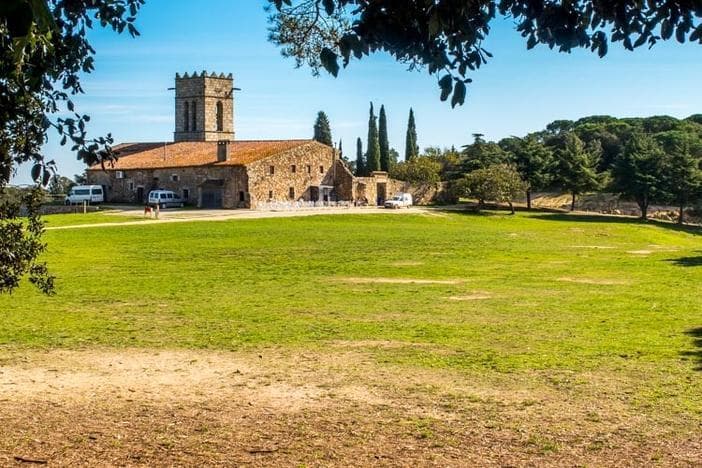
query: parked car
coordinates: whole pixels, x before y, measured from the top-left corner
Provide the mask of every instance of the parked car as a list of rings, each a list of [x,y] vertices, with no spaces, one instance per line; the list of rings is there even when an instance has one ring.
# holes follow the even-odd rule
[[[104,194],[103,187],[99,185],[76,185],[71,188],[65,199],[65,205],[79,204],[86,202],[92,204],[98,204],[104,202]]]
[[[166,190],[152,190],[148,195],[148,204],[154,206],[159,206],[160,208],[177,207],[184,207],[184,201],[179,195],[174,192]]]
[[[412,194],[407,193],[396,193],[393,197],[389,199],[384,203],[384,207],[388,208],[398,209],[404,207],[410,208],[413,204]]]

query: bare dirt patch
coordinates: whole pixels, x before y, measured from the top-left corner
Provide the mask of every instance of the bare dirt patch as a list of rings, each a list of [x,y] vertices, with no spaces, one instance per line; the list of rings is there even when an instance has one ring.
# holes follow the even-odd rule
[[[412,278],[400,278],[378,277],[344,277],[337,279],[343,282],[354,284],[414,284],[427,285],[431,284],[454,285],[463,283],[465,281],[460,279],[442,280]]]
[[[476,292],[476,293],[462,295],[452,296],[447,297],[448,300],[453,301],[469,301],[482,300],[491,299],[493,296],[487,293],[480,293]]]
[[[556,281],[565,282],[593,285],[624,285],[629,284],[627,281],[610,279],[586,278],[564,277],[560,277]]]
[[[390,263],[390,266],[397,267],[405,267],[416,266],[420,266],[424,264],[424,262],[416,261],[398,261]]]
[[[627,251],[627,253],[635,255],[649,255],[653,253],[653,251],[651,250],[647,250],[644,249],[640,250],[635,250]]]
[[[610,395],[628,395],[630,380],[613,381],[606,375],[585,374],[575,389],[571,384],[576,376],[568,372],[462,374],[446,371],[379,364],[373,353],[348,348],[317,351],[265,349],[252,353],[235,352],[122,350],[112,351],[59,351],[13,355],[3,359],[0,377],[0,465],[11,465],[15,457],[43,461],[53,466],[107,466],[282,465],[481,466],[666,465],[695,465],[702,455],[697,423],[683,418],[675,421],[643,411],[637,404]]]

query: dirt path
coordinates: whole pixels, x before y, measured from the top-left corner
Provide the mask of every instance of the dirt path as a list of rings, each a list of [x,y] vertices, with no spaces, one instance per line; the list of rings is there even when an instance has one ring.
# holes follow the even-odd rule
[[[702,458],[702,445],[694,425],[690,428],[642,413],[618,399],[602,398],[622,385],[599,375],[582,375],[598,393],[586,394],[534,383],[534,376],[501,375],[487,380],[448,372],[379,365],[372,352],[387,348],[412,347],[411,342],[334,342],[323,352],[268,349],[254,353],[194,351],[120,350],[59,351],[5,354],[0,361],[0,465],[8,466],[20,459],[46,462],[52,466],[142,466],[249,465],[260,466],[331,465],[432,466],[603,465],[637,466],[655,463],[692,466]],[[548,378],[565,379],[566,374],[554,374]]]
[[[128,226],[200,221],[219,221],[239,219],[285,218],[290,217],[302,217],[320,215],[376,214],[421,214],[432,213],[431,208],[413,207],[409,209],[393,210],[374,207],[354,207],[352,208],[331,208],[307,209],[284,211],[229,210],[201,210],[171,211],[165,210],[161,212],[159,219],[145,219],[115,223],[104,223],[82,224],[65,226],[47,227],[46,230],[58,230],[103,227]],[[110,213],[111,215],[136,217],[142,216],[142,212],[138,210],[117,210]]]

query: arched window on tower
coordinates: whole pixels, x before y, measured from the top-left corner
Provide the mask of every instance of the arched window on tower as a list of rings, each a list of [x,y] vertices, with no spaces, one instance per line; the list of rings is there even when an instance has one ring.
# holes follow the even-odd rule
[[[197,131],[197,106],[196,101],[193,101],[191,107],[191,131]]]
[[[189,102],[186,101],[184,104],[184,131],[188,133],[190,126],[190,115]]]
[[[221,133],[224,129],[223,128],[223,105],[221,101],[218,101],[216,105],[216,119],[217,131]]]

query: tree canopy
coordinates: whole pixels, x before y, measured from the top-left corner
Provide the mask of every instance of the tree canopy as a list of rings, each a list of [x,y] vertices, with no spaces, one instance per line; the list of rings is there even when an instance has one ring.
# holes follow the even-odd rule
[[[329,120],[325,112],[319,110],[314,126],[314,134],[313,139],[319,142],[329,146],[333,146],[332,134]]]
[[[450,0],[386,0],[382,1],[354,0],[268,0],[275,7],[270,19],[271,40],[280,46],[284,55],[295,59],[298,65],[308,64],[316,74],[323,68],[335,76],[353,60],[378,52],[386,52],[412,68],[422,68],[437,78],[442,100],[450,100],[452,107],[464,103],[472,74],[487,62],[493,55],[482,46],[490,32],[492,22],[499,18],[509,18],[530,49],[540,44],[564,53],[580,48],[589,49],[602,57],[606,55],[611,43],[619,44],[629,51],[645,45],[652,47],[659,41],[673,39],[681,43],[688,41],[702,43],[702,8],[697,0],[679,2],[627,0],[589,0],[564,2],[523,0],[481,0],[473,2]]]

